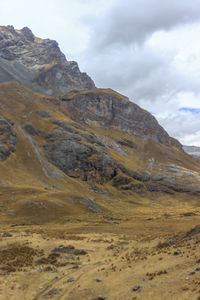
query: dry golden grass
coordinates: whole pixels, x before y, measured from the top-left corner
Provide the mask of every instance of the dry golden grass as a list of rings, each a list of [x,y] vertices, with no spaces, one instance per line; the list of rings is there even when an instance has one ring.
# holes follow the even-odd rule
[[[185,210],[167,210],[168,216],[164,217],[164,210],[157,210],[157,214],[145,210],[143,215],[136,211],[135,216],[129,219],[122,218],[114,222],[103,222],[97,219],[91,223],[80,220],[76,224],[73,220],[64,224],[52,223],[45,225],[29,225],[10,227],[4,224],[2,233],[6,231],[10,233],[11,237],[1,237],[0,253],[9,255],[2,255],[0,262],[0,278],[1,284],[0,299],[43,299],[47,298],[72,300],[87,299],[97,299],[101,295],[107,299],[149,299],[198,299],[200,294],[199,267],[199,257],[200,234],[188,236],[184,234],[200,222],[200,216],[190,217],[183,217],[179,215]],[[133,287],[138,285],[142,287],[137,291],[132,291]],[[173,254],[177,250],[181,252],[177,255]],[[165,247],[160,247],[161,243],[165,243]]]

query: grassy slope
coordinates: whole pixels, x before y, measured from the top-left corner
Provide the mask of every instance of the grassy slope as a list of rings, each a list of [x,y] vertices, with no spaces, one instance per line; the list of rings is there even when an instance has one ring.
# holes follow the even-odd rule
[[[45,174],[44,169],[32,144],[24,137],[23,128],[25,124],[32,124],[35,129],[48,133],[52,130],[52,120],[69,121],[71,120],[64,114],[58,98],[45,96],[33,92],[17,83],[13,82],[0,85],[0,96],[1,114],[14,122],[14,129],[18,137],[18,141],[16,151],[5,161],[0,163],[0,179],[2,183],[0,186],[0,198],[2,201],[1,218],[3,222],[9,217],[10,223],[15,219],[20,220],[24,219],[27,222],[41,222],[56,219],[68,220],[68,219],[78,215],[82,218],[88,217],[95,218],[93,214],[88,211],[87,207],[82,204],[75,205],[66,199],[72,198],[79,200],[83,197],[94,198],[98,204],[103,210],[105,215],[113,216],[117,215],[128,216],[133,214],[136,210],[145,209],[158,207],[162,201],[164,206],[168,203],[175,203],[174,198],[169,195],[163,195],[159,193],[153,196],[149,193],[142,197],[129,191],[121,191],[114,188],[109,182],[102,188],[106,191],[105,195],[96,194],[89,188],[86,183],[69,177],[59,170],[58,178],[48,177]],[[113,149],[109,149],[113,158],[122,164],[128,169],[132,170],[137,169],[146,169],[150,159],[155,157],[161,164],[171,163],[178,164],[186,168],[196,171],[200,170],[200,165],[199,161],[187,155],[176,150],[154,142],[141,140],[130,136],[115,130],[105,130],[101,128],[91,128],[87,127],[87,129],[102,137],[106,137],[108,141],[112,140],[116,141],[127,139],[138,145],[137,149],[132,149],[125,147],[127,153],[123,154]],[[53,117],[48,119],[38,117],[34,112],[38,110],[44,110],[49,112]],[[46,161],[41,150],[40,154],[46,167],[52,175],[57,169]],[[35,136],[34,138],[42,150],[44,141],[41,137]],[[187,201],[188,195],[177,195],[177,201]],[[158,163],[154,170],[155,173],[160,166]],[[191,198],[196,204],[196,197]],[[109,93],[114,93],[110,89]],[[97,217],[102,218],[102,215]]]

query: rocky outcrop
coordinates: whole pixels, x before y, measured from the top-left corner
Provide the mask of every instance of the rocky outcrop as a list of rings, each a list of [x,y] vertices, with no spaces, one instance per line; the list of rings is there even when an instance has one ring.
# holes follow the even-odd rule
[[[5,160],[9,157],[12,152],[15,152],[15,146],[17,142],[16,136],[12,129],[13,124],[8,120],[7,120],[1,116],[0,117],[0,161],[4,161]]]
[[[46,135],[46,143],[44,146],[44,148],[48,161],[60,169],[70,177],[80,178],[82,180],[87,181],[91,181],[102,184],[112,179],[116,174],[116,165],[115,161],[111,158],[106,148],[100,143],[98,144],[97,138],[95,143],[95,136],[90,135],[81,133],[76,129],[64,122],[54,121],[54,123],[59,125],[52,134]],[[91,144],[95,144],[95,146]]]
[[[91,79],[86,73],[81,73],[77,63],[73,61],[67,61],[64,54],[60,50],[57,42],[49,39],[40,39],[34,36],[30,29],[26,27],[20,30],[15,30],[13,26],[0,26],[0,82],[6,82],[15,80],[27,86],[33,90],[49,95],[56,94],[64,94],[72,90],[90,89],[95,88],[94,82]]]
[[[50,113],[46,111],[42,110],[38,110],[40,111],[36,111],[36,114],[42,118],[51,118],[52,117]]]
[[[170,137],[164,129],[160,126],[155,118],[151,114],[144,110],[124,96],[110,89],[97,89],[89,91],[72,92],[61,98],[63,105],[67,110],[70,117],[76,121],[105,128],[113,128],[133,136],[137,136],[141,138],[153,140],[169,146],[173,146],[182,151],[182,146],[178,141]]]
[[[174,194],[175,192],[182,193],[188,193],[194,195],[200,195],[200,177],[199,173],[190,170],[176,165],[171,164],[164,165],[160,165],[160,173],[151,173],[146,170],[134,170],[132,171],[127,169],[121,165],[118,164],[118,167],[123,174],[124,175],[117,175],[112,181],[112,185],[118,189],[127,190],[133,191],[139,194],[144,194],[148,192],[158,193],[159,192],[170,194]]]

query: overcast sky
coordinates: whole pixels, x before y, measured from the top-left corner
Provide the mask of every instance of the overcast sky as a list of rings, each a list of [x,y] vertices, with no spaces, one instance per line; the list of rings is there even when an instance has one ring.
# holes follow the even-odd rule
[[[94,80],[98,87],[110,87],[129,97],[134,102],[151,112],[170,135],[179,139],[183,144],[200,146],[200,0],[84,0],[0,0],[0,15],[1,25],[13,25],[18,30],[27,25],[38,37],[56,39],[68,60],[76,60],[79,64],[81,71],[86,71]]]

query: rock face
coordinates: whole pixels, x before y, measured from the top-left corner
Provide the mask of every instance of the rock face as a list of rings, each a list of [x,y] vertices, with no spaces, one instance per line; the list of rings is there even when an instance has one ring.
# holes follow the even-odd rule
[[[59,125],[52,134],[46,136],[46,140],[47,142],[44,146],[46,156],[49,162],[50,162],[60,169],[70,177],[80,178],[81,180],[88,181],[93,181],[97,183],[102,184],[112,179],[116,174],[116,164],[113,159],[111,159],[107,150],[103,145],[99,143],[95,136],[81,133],[81,132],[64,122],[60,122],[54,121],[54,124],[59,124]],[[91,145],[95,143],[95,146]]]
[[[96,89],[90,91],[72,92],[61,99],[68,111],[70,116],[76,121],[81,121],[87,124],[107,128],[113,128],[127,133],[133,136],[137,136],[141,138],[150,139],[169,146],[173,146],[182,151],[182,145],[176,140],[170,137],[164,129],[160,126],[155,118],[149,113],[132,102],[126,97],[119,94],[109,89]]]
[[[15,146],[17,142],[16,136],[12,129],[12,126],[13,124],[1,116],[0,117],[0,161],[3,161],[7,159],[7,157],[9,157],[12,152],[15,152]]]
[[[50,95],[55,94],[64,94],[72,90],[90,89],[95,88],[94,82],[91,79],[86,73],[81,73],[77,63],[73,61],[67,61],[64,55],[60,50],[57,42],[49,39],[40,39],[34,36],[30,29],[26,27],[21,30],[15,30],[13,26],[0,26],[0,82],[4,82],[16,80],[35,91]]]

